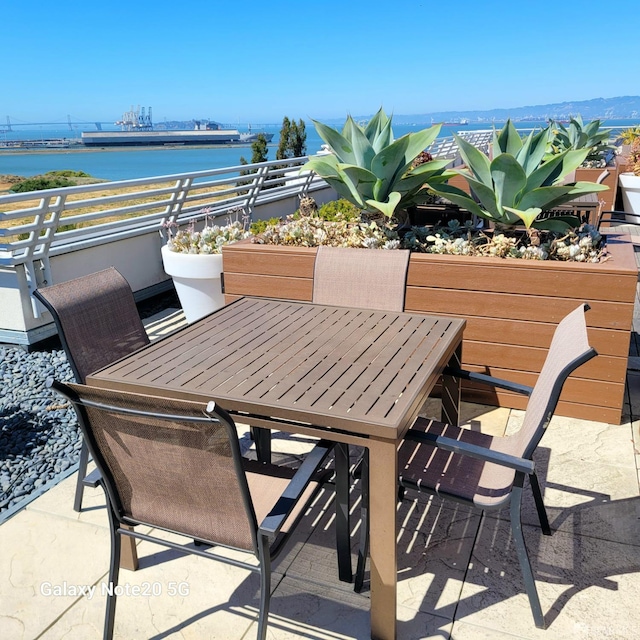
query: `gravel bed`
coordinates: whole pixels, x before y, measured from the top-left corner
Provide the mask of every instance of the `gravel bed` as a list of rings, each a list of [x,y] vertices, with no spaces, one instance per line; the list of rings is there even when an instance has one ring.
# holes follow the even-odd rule
[[[0,398],[0,523],[42,492],[74,471],[79,459],[81,437],[75,413],[62,397],[46,387],[47,378],[54,378],[63,382],[75,380],[59,340],[55,337],[37,345],[31,352],[19,347],[0,345],[0,376],[2,387]],[[169,307],[180,307],[174,289],[139,303],[138,310],[143,319]]]
[[[58,394],[46,387],[47,378],[55,378],[62,381],[73,381],[73,375],[64,351],[55,349],[29,352],[19,347],[1,346],[0,351],[0,374],[3,390],[0,400],[0,521],[4,513],[60,476],[78,462],[81,443],[75,413]]]

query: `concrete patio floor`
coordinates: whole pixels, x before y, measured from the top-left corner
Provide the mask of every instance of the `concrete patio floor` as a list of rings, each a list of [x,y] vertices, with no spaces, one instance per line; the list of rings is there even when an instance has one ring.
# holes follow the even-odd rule
[[[625,422],[620,426],[555,417],[534,456],[553,533],[552,537],[541,535],[531,495],[527,488],[523,519],[525,535],[548,628],[544,632],[534,627],[511,537],[507,510],[488,517],[437,499],[406,499],[398,506],[398,638],[411,640],[427,638],[484,639],[636,639],[640,634],[640,508],[639,482],[640,450],[640,372],[629,370]],[[82,513],[72,511],[75,473],[0,526],[0,639],[86,639],[102,637],[109,548],[107,518],[102,490],[86,489]],[[259,577],[251,572],[139,542],[140,567],[137,572],[121,571],[119,584],[127,591],[117,599],[115,639],[168,638],[237,640],[255,638],[259,593]],[[366,639],[370,635],[368,582],[362,594],[353,593],[353,585],[338,582],[334,545],[332,489],[329,485],[320,495],[274,567],[273,592],[268,639]],[[498,433],[517,428],[523,412],[464,404],[463,419],[470,428]],[[285,459],[303,453],[309,442],[274,434],[274,450]],[[352,491],[353,563],[357,553],[360,488],[356,482]],[[72,593],[76,587],[97,587],[92,596]],[[437,399],[425,405],[425,414],[438,414]],[[238,426],[242,441],[249,445],[248,428]],[[170,323],[157,321],[153,331],[164,332]],[[132,594],[138,586],[146,595]]]

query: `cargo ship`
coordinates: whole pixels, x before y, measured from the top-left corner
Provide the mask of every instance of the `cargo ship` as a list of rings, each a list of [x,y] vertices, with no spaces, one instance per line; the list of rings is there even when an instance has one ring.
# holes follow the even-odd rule
[[[267,142],[271,141],[274,134],[268,133],[241,133],[236,129],[225,129],[218,123],[209,120],[195,121],[193,129],[154,129],[151,116],[151,106],[146,115],[143,107],[141,112],[139,106],[137,111],[124,112],[122,119],[114,124],[121,126],[121,131],[104,131],[82,132],[81,137],[82,144],[89,147],[128,146],[171,146],[194,145],[246,145],[256,141],[259,135],[263,135]]]

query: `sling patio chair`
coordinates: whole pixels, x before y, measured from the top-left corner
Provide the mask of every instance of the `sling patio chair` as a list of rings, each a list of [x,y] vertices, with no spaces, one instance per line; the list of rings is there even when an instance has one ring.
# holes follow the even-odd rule
[[[84,437],[98,469],[85,480],[89,484],[102,486],[106,495],[111,534],[111,551],[108,583],[114,586],[107,593],[104,639],[109,640],[113,636],[122,535],[157,543],[178,551],[212,559],[260,573],[260,607],[257,638],[263,640],[266,636],[271,590],[271,563],[281,550],[311,501],[331,473],[323,465],[334,444],[320,440],[297,470],[250,460],[242,456],[235,424],[232,418],[214,402],[204,403],[153,397],[52,381],[51,386],[74,406]],[[130,527],[142,524],[185,537],[185,545],[134,531]],[[259,560],[259,565],[221,554],[220,547],[243,551]]]
[[[552,535],[532,457],[554,413],[565,381],[570,374],[598,353],[588,343],[585,315],[588,305],[583,304],[565,317],[556,327],[543,367],[533,388],[481,374],[463,371],[451,372],[461,378],[528,395],[529,399],[522,425],[515,434],[499,437],[420,418],[407,433],[398,451],[398,460],[400,495],[407,489],[447,498],[484,510],[497,510],[509,505],[512,533],[536,627],[545,629],[545,623],[523,535],[521,521],[521,500],[525,477],[529,478],[543,534]],[[364,567],[359,565],[356,577],[356,591],[362,587]],[[368,550],[368,535],[361,555],[366,558]]]
[[[410,254],[409,250],[370,250],[357,248],[318,246],[314,266],[312,303],[387,311],[404,311],[405,288]],[[262,461],[269,461],[271,454],[270,431],[252,427],[251,432],[255,443],[258,459]]]
[[[64,350],[77,382],[84,383],[87,375],[127,355],[149,343],[149,339],[138,313],[131,287],[125,278],[114,268],[110,268],[61,283],[37,289],[34,294],[52,315]],[[84,485],[83,480],[86,474],[89,455],[84,439],[81,448],[79,467],[74,503],[74,510],[81,511]]]

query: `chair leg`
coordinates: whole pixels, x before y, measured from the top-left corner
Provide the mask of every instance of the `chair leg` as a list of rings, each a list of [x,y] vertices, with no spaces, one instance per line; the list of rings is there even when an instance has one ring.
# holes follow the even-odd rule
[[[536,627],[542,629],[546,628],[546,624],[544,619],[530,562],[524,539],[521,520],[521,509],[522,487],[523,478],[521,478],[519,486],[514,485],[512,492],[510,507],[510,512],[512,533],[516,550],[519,560],[524,581],[525,589],[527,593]]]
[[[271,557],[267,536],[260,535],[258,541],[258,551],[260,566],[260,575],[261,579],[260,592],[260,605],[258,627],[257,640],[265,640],[267,629],[271,595]]]
[[[542,531],[544,535],[551,535],[551,531],[545,506],[543,501],[542,494],[536,473],[529,474],[529,478],[532,490]]]
[[[349,582],[353,580],[351,559],[350,536],[349,482],[349,448],[347,444],[337,443],[334,448],[335,469],[336,513],[336,542],[338,561],[339,581]]]
[[[116,595],[115,588],[118,583],[121,551],[122,535],[118,531],[118,524],[111,508],[107,505],[109,514],[111,541],[111,550],[109,574],[109,582],[107,586],[107,597],[105,617],[105,623],[103,636],[103,640],[111,640],[113,636],[116,604]]]
[[[360,593],[362,589],[363,585],[366,562],[369,552],[369,531],[370,527],[369,520],[369,452],[367,448],[360,459],[361,467],[361,519],[360,542],[354,588],[355,592]]]
[[[80,513],[81,509],[84,487],[83,481],[87,474],[87,469],[89,457],[89,450],[84,438],[82,436],[78,473],[74,503],[74,510]]]

